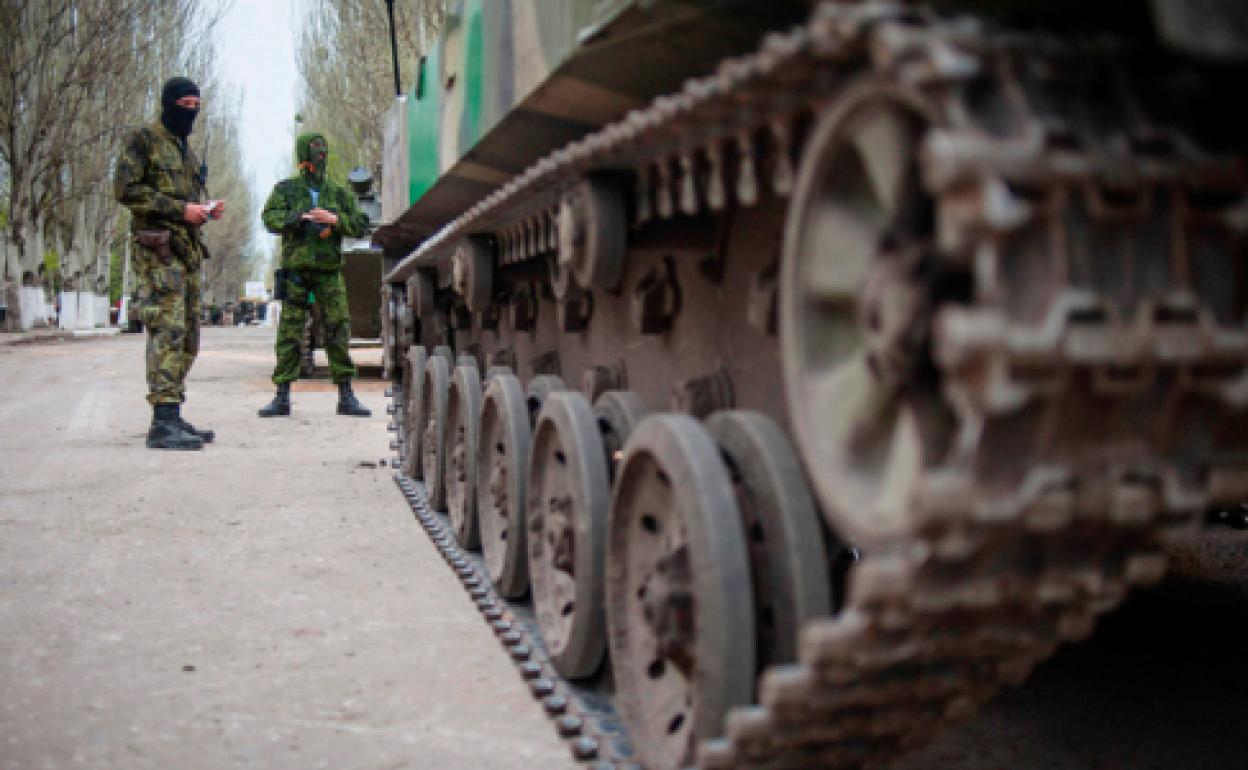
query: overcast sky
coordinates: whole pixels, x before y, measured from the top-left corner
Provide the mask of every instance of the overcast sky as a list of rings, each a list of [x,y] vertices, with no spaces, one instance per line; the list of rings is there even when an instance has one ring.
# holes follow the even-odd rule
[[[276,182],[293,171],[293,118],[295,114],[296,72],[293,43],[295,10],[300,6],[300,0],[235,0],[222,20],[218,32],[222,73],[243,94],[241,136],[244,163],[249,170],[257,198],[256,225],[259,234],[257,246],[267,255],[275,238],[267,234],[259,220],[259,208]]]

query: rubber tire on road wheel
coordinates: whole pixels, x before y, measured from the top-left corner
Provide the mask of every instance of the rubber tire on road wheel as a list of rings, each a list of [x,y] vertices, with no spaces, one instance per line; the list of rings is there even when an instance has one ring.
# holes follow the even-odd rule
[[[444,511],[446,506],[444,477],[446,454],[446,427],[448,394],[447,369],[445,358],[435,355],[426,362],[425,381],[422,400],[421,438],[422,442],[421,459],[428,501],[433,510]]]
[[[452,531],[459,543],[465,548],[474,549],[479,546],[479,533],[477,509],[477,466],[480,416],[482,396],[479,378],[475,364],[457,366],[454,374],[448,398],[446,447],[447,455],[444,478],[447,507]]]
[[[692,763],[697,743],[721,735],[727,710],[750,702],[755,676],[754,606],[745,540],[731,483],[715,442],[699,422],[685,415],[661,414],[646,417],[631,435],[616,480],[608,529],[606,586],[609,648],[621,712],[643,765],[656,770],[674,770]],[[673,658],[656,656],[659,640],[651,624],[650,590],[660,586],[653,576],[675,574],[662,566],[679,555],[687,559],[692,612],[689,658],[694,662],[688,679]]]
[[[477,497],[482,551],[486,568],[497,590],[506,598],[522,597],[529,588],[526,535],[527,477],[531,444],[531,432],[526,400],[520,382],[509,370],[496,370],[490,377],[481,412],[479,451],[477,466]]]
[[[401,438],[403,443],[404,459],[403,471],[410,477],[418,480],[423,478],[423,468],[421,462],[422,437],[423,427],[420,423],[422,415],[422,397],[428,353],[424,346],[416,345],[408,349],[404,371],[403,391],[408,395],[403,414],[403,431]]]
[[[750,554],[755,599],[760,663],[763,667],[797,661],[801,626],[808,620],[830,614],[830,580],[821,521],[797,457],[784,433],[770,418],[758,412],[722,411],[713,414],[704,424],[719,446],[733,483]]]
[[[538,415],[548,395],[553,392],[562,391],[567,389],[561,378],[555,375],[538,375],[531,379],[526,390],[526,400],[531,428],[535,427]]]
[[[576,391],[551,392],[541,410],[533,438],[528,477],[527,535],[530,576],[535,614],[553,664],[564,677],[575,678],[587,676],[599,669],[605,650],[604,578],[606,525],[610,502],[610,480],[598,424],[586,396]],[[560,514],[553,508],[557,505],[571,510],[567,531],[571,537],[571,572],[555,567],[556,544],[551,540],[562,532],[554,527]]]

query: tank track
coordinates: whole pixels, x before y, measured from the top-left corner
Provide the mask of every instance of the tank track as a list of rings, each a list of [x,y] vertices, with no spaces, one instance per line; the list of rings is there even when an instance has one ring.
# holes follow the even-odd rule
[[[592,688],[569,682],[558,675],[550,661],[531,611],[526,606],[509,602],[494,591],[488,573],[480,556],[461,548],[450,531],[446,517],[433,511],[427,501],[423,485],[399,472],[394,477],[417,519],[449,566],[455,571],[467,593],[497,636],[501,646],[516,664],[533,697],[540,701],[560,737],[568,742],[571,753],[578,761],[591,762],[594,770],[640,770],[633,760],[627,731],[608,697]]]
[[[1081,61],[1119,70],[1118,49],[1103,40],[1085,43],[1038,35],[986,35],[974,20],[941,20],[893,4],[824,5],[806,27],[769,38],[759,53],[725,63],[718,72],[545,159],[448,225],[408,259],[416,266],[436,264],[469,233],[494,232],[503,265],[549,254],[557,247],[556,217],[561,190],[591,171],[631,170],[636,178],[633,223],[721,209],[730,196],[747,205],[760,199],[760,165],[777,195],[789,194],[808,118],[864,73],[894,89],[933,117],[922,160],[925,183],[936,202],[941,253],[962,259],[976,282],[972,299],[930,318],[933,362],[960,423],[952,460],[926,472],[906,530],[865,545],[843,612],[804,628],[798,664],[770,668],[761,675],[758,705],[732,710],[723,737],[703,744],[697,764],[713,770],[880,766],[976,708],[1006,684],[1020,682],[1062,643],[1089,635],[1097,615],[1117,605],[1130,587],[1160,580],[1166,561],[1154,538],[1168,529],[1195,526],[1210,503],[1248,499],[1248,471],[1228,461],[1204,477],[1161,458],[1168,437],[1151,436],[1146,447],[1130,446],[1131,406],[1153,387],[1167,392],[1162,407],[1191,395],[1219,404],[1242,433],[1248,339],[1193,276],[1207,228],[1221,228],[1238,240],[1247,225],[1243,160],[1210,156],[1137,111],[1125,86],[1107,96],[1125,107],[1102,137],[1083,115],[1108,95],[1090,90],[1066,106],[1044,101],[1043,74]],[[1079,275],[1079,255],[1068,239],[1077,228],[1106,249],[1119,249],[1158,222],[1168,251],[1139,263],[1165,269],[1166,281],[1186,287],[1154,303],[1134,302],[1136,287]],[[1058,441],[1053,422],[1084,417],[1092,427],[1078,440]],[[1018,280],[1029,265],[1065,264],[1034,282]],[[1003,106],[1024,128],[993,132]],[[1232,441],[1213,448],[1227,455],[1243,447]]]

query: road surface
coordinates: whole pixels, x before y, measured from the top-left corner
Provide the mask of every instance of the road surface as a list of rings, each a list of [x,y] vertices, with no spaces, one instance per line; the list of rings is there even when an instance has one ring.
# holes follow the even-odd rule
[[[143,336],[0,347],[0,768],[464,768],[572,768],[572,759],[468,598],[415,522],[384,463],[388,438],[381,382],[357,382],[357,394],[375,413],[369,420],[334,415],[336,394],[326,380],[296,383],[292,419],[259,420],[254,411],[271,396],[272,329],[208,328],[189,383],[188,419],[217,430],[218,439],[203,452],[155,452],[143,447],[151,412],[144,400]]]

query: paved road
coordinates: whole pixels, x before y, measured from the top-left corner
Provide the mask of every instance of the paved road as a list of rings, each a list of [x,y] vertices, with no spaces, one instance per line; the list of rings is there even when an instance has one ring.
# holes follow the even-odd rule
[[[258,329],[209,329],[191,384],[190,418],[217,428],[222,437],[203,454],[155,453],[142,448],[148,415],[143,397],[141,337],[0,348],[0,768],[572,768],[572,762],[410,513],[381,463],[387,443],[381,383],[360,383],[361,398],[378,413],[371,421],[337,418],[327,381],[297,384],[293,419],[263,423],[252,414],[269,397],[270,334]],[[1212,549],[1180,551],[1179,567],[1192,579],[1141,594],[1103,622],[1090,642],[1063,650],[1021,688],[1005,692],[978,716],[897,765],[893,770],[1241,770],[1248,766],[1248,668],[1244,664],[1248,543],[1241,536]]]
[[[370,421],[337,417],[328,382],[297,383],[293,419],[261,422],[253,413],[270,395],[271,330],[206,329],[203,352],[192,373],[187,417],[218,430],[219,439],[203,453],[152,452],[142,445],[150,414],[144,401],[142,337],[0,346],[0,768],[499,768],[572,768],[571,759],[493,638],[412,517],[382,461],[387,450],[382,383],[359,383],[356,390],[375,415]]]

